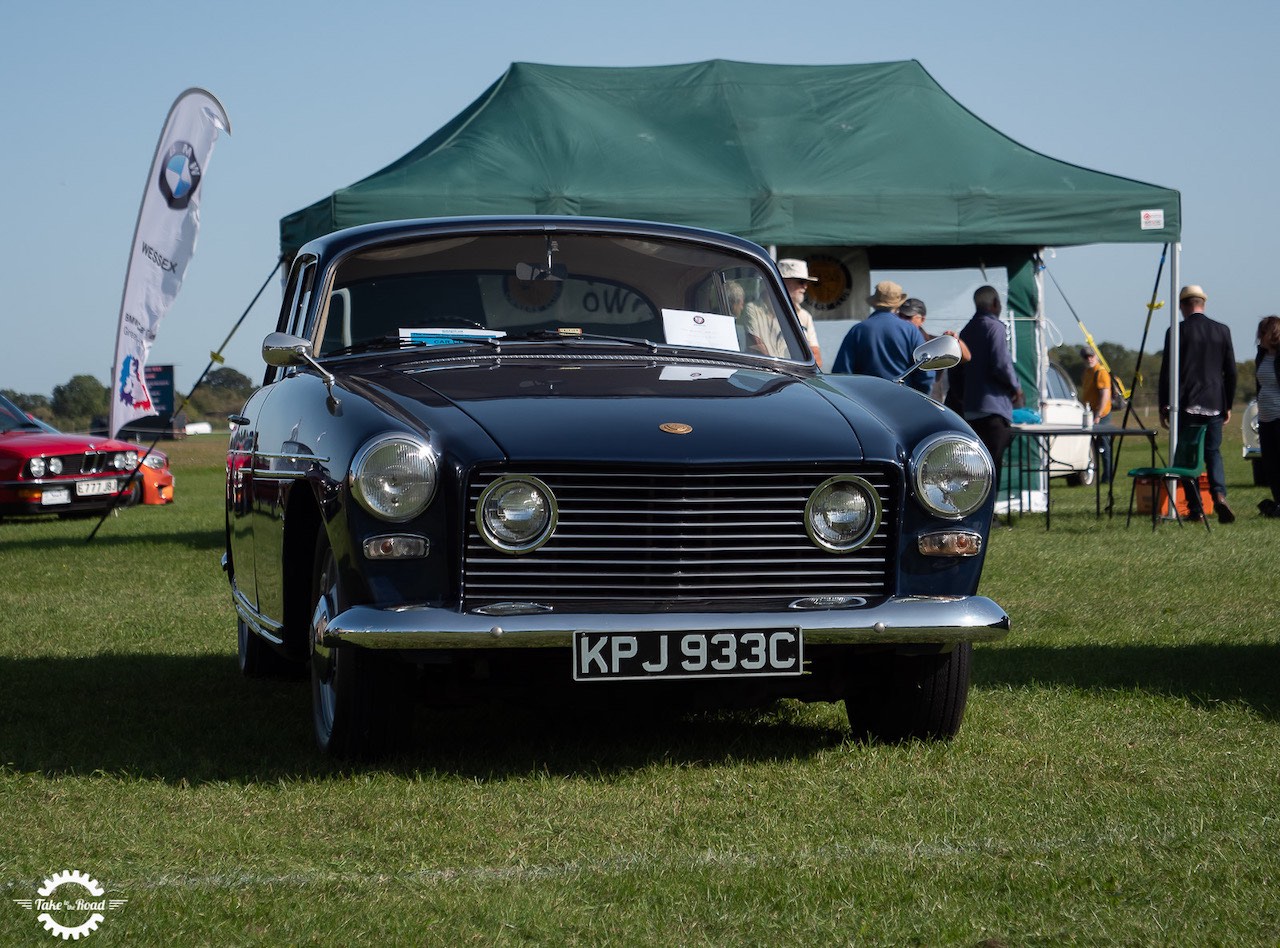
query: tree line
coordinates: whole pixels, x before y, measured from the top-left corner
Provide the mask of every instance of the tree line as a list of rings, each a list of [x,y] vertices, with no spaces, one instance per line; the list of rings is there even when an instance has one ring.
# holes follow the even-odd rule
[[[80,374],[53,388],[51,395],[21,393],[1,388],[0,393],[26,412],[64,431],[106,430],[111,390],[92,375]],[[183,411],[188,422],[208,421],[216,428],[225,428],[228,415],[238,412],[255,388],[254,383],[246,376],[228,366],[209,371],[200,387],[191,394]],[[175,398],[180,405],[183,397],[179,393]]]

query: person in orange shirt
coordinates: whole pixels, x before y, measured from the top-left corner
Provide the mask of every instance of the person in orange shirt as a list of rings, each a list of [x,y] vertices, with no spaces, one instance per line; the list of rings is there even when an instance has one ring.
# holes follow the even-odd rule
[[[1101,364],[1097,353],[1091,347],[1081,347],[1080,352],[1084,362],[1079,398],[1091,412],[1091,425],[1094,429],[1113,427],[1109,416],[1112,408],[1111,390],[1112,382],[1110,374]],[[1094,441],[1097,451],[1100,476],[1104,483],[1110,483],[1112,478],[1111,460],[1112,454],[1112,438],[1096,437]]]

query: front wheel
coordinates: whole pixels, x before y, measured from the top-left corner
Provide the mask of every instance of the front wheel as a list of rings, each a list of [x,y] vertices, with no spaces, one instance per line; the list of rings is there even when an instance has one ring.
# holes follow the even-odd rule
[[[1066,479],[1068,484],[1072,486],[1092,486],[1098,475],[1098,455],[1096,447],[1091,445],[1089,452],[1087,467],[1082,471],[1078,471],[1068,475]]]
[[[889,744],[913,740],[945,740],[954,737],[960,730],[970,685],[972,645],[966,642],[958,645],[946,654],[873,656],[851,675],[846,686],[845,705],[855,740],[870,737]]]
[[[339,758],[373,757],[394,750],[408,738],[411,724],[410,682],[406,667],[362,647],[326,645],[325,634],[331,619],[346,607],[336,558],[322,524],[316,541],[313,592],[314,605],[309,640],[314,734],[319,750]]]

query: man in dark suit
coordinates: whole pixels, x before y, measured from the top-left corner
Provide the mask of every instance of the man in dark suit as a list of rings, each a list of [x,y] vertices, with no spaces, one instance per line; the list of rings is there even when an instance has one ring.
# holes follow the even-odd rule
[[[1236,518],[1227,503],[1225,472],[1221,451],[1223,425],[1230,420],[1237,379],[1237,369],[1230,332],[1227,326],[1206,316],[1204,310],[1207,297],[1200,285],[1189,285],[1182,288],[1179,295],[1179,306],[1183,319],[1179,327],[1178,397],[1179,405],[1179,426],[1206,425],[1205,459],[1210,490],[1214,500],[1214,510],[1221,523],[1231,523]],[[1170,339],[1167,331],[1159,384],[1160,416],[1164,428],[1169,426],[1170,404]]]
[[[1011,422],[1012,410],[1024,404],[1023,394],[1007,341],[1005,326],[1000,319],[1002,306],[997,289],[983,285],[974,294],[975,314],[959,333],[959,341],[970,353],[970,359],[950,369],[950,388],[947,405],[954,404],[991,454],[994,465],[995,485],[999,489],[1003,455],[1014,437]]]

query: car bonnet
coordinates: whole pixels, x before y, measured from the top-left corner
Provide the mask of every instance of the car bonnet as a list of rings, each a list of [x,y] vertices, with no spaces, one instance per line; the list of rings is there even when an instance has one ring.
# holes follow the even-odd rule
[[[849,421],[813,388],[810,380],[765,370],[698,363],[665,363],[647,360],[504,359],[480,360],[463,366],[386,371],[368,380],[420,405],[424,428],[432,429],[432,415],[445,400],[476,422],[509,458],[522,460],[753,463],[773,461],[863,460],[863,448]]]

